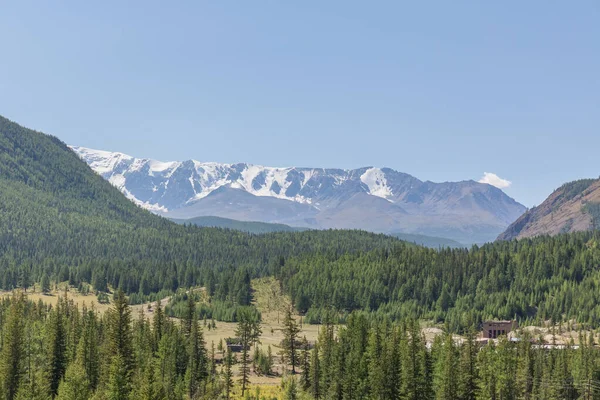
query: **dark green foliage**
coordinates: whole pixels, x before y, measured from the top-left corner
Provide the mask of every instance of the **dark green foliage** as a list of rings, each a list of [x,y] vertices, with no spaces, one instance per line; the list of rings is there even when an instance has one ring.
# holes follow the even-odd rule
[[[282,345],[282,354],[287,363],[292,369],[292,374],[296,374],[296,367],[300,365],[300,360],[298,351],[301,347],[301,343],[299,341],[299,334],[301,330],[292,313],[292,308],[286,308],[283,324],[283,330],[284,337]]]
[[[570,182],[563,185],[557,191],[562,191],[561,199],[561,203],[571,200],[583,192],[591,185],[597,180],[595,179],[582,179]]]
[[[260,313],[254,305],[248,306],[243,306],[229,300],[224,301],[220,300],[212,299],[210,303],[198,303],[195,308],[198,319],[203,320],[214,319],[218,321],[229,322],[238,322],[239,315],[243,312],[250,312],[257,321],[261,319]],[[185,292],[179,292],[171,297],[171,300],[165,310],[167,316],[181,318],[185,318],[189,309],[188,306],[189,297],[198,302],[202,299],[198,292],[189,293]]]
[[[271,347],[270,344],[266,352],[261,349],[257,348],[255,350],[255,356],[253,360],[255,367],[256,373],[259,375],[263,375],[267,376],[272,375],[273,371],[272,371],[274,363]]]
[[[399,244],[388,250],[384,249],[335,256],[319,255],[287,259],[278,276],[285,290],[294,298],[305,298],[308,305],[305,321],[320,322],[327,309],[333,307],[341,318],[354,310],[367,310],[393,319],[422,318],[447,322],[451,331],[462,331],[473,324],[486,319],[518,319],[522,321],[537,321],[574,319],[595,326],[600,325],[600,298],[596,288],[600,281],[600,235],[597,231],[507,242],[499,242],[470,249],[451,249],[437,250]]]
[[[5,301],[4,308],[2,315],[7,315],[6,321],[4,321],[2,329],[3,334],[2,347],[0,354],[0,376],[1,382],[2,398],[6,400],[12,400],[15,398],[23,377],[24,369],[23,361],[24,349],[23,339],[24,335],[24,322],[23,313],[25,305],[24,297],[16,294],[9,302]],[[8,310],[6,308],[8,302]]]
[[[131,301],[137,303],[160,291],[175,292],[179,287],[206,286],[211,292],[218,291],[216,299],[247,306],[250,298],[248,280],[253,277],[273,275],[281,257],[297,256],[307,253],[339,253],[372,249],[380,246],[387,247],[396,241],[392,238],[358,231],[351,232],[329,231],[285,232],[256,235],[231,230],[179,225],[141,209],[128,200],[116,189],[95,173],[58,139],[22,127],[0,116],[0,288],[9,290],[19,286],[26,287],[46,273],[52,282],[68,282],[77,287],[81,282],[91,283],[95,291],[105,292],[119,288],[132,296]]]
[[[590,399],[599,397],[597,375],[600,371],[600,350],[582,338],[583,345],[577,349],[573,347],[549,349],[542,348],[525,336],[515,343],[502,338],[498,344],[477,345],[469,335],[464,341],[458,342],[449,334],[436,338],[429,351],[416,322],[404,321],[399,324],[372,321],[365,324],[366,319],[358,315],[352,315],[348,320],[348,326],[341,328],[337,336],[329,345],[335,361],[330,363],[319,347],[324,343],[317,343],[313,354],[308,393],[314,398],[373,399],[417,399],[421,400],[446,399],[456,400],[483,399]],[[397,350],[400,363],[393,362]],[[327,385],[322,385],[323,379],[330,379]]]
[[[233,387],[233,373],[232,369],[233,363],[233,358],[232,351],[228,348],[226,352],[225,361],[224,376],[225,398],[228,400],[230,399],[230,395]]]
[[[67,365],[67,335],[64,317],[64,311],[66,300],[61,298],[54,310],[51,311],[49,316],[46,343],[48,353],[47,358],[48,362],[47,377],[50,392],[52,396],[57,395],[59,384],[65,373]]]
[[[126,398],[129,394],[132,376],[135,366],[133,343],[133,338],[131,328],[131,312],[129,308],[127,300],[123,292],[120,289],[114,296],[113,306],[107,313],[107,338],[109,355],[112,360],[110,368],[111,373],[110,378],[111,385],[109,398],[113,398],[117,399]]]
[[[599,398],[600,350],[595,345],[593,335],[580,334],[579,347],[543,348],[526,335],[516,342],[501,339],[498,344],[479,345],[469,336],[459,343],[449,334],[438,338],[429,350],[416,320],[405,320],[394,323],[362,312],[349,315],[347,326],[335,327],[328,323],[322,327],[319,339],[308,358],[304,343],[301,361],[302,369],[310,371],[296,380],[285,379],[285,392],[292,397],[325,399],[338,398],[351,400],[368,399],[562,399]],[[0,377],[3,399],[47,399],[51,397],[49,387],[56,353],[37,343],[56,327],[56,315],[60,315],[67,339],[64,346],[64,372],[59,382],[57,398],[62,400],[109,399],[214,399],[231,397],[234,377],[232,352],[227,350],[220,375],[212,373],[200,327],[195,317],[189,332],[180,324],[163,317],[155,318],[155,326],[142,316],[129,324],[129,334],[119,328],[120,322],[128,320],[128,307],[118,294],[110,313],[100,318],[94,310],[80,310],[71,302],[62,300],[59,309],[25,301],[18,294],[11,299],[0,299],[0,322],[3,338],[0,348]],[[249,344],[255,343],[260,331],[250,315],[243,313],[238,334]],[[267,375],[272,361],[271,354],[258,351],[257,369]],[[157,349],[154,343],[158,336],[157,329],[162,331]],[[128,361],[129,348],[133,362]],[[28,324],[25,335],[24,320]]]

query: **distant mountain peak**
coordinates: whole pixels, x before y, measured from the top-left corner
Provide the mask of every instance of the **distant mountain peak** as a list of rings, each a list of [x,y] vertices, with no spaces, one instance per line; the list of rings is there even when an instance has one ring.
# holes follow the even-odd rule
[[[354,169],[283,167],[270,167],[243,163],[229,164],[191,160],[166,162],[136,158],[122,153],[97,150],[71,145],[72,150],[95,171],[121,190],[127,197],[144,208],[176,218],[185,218],[208,215],[237,219],[291,224],[295,226],[317,228],[357,228],[379,232],[401,232],[452,237],[464,243],[477,240],[481,237],[492,239],[525,211],[524,207],[496,188],[472,181],[436,183],[422,181],[408,174],[391,169],[370,166]],[[252,196],[242,196],[226,188],[240,190]],[[303,207],[292,207],[289,203],[297,204]]]

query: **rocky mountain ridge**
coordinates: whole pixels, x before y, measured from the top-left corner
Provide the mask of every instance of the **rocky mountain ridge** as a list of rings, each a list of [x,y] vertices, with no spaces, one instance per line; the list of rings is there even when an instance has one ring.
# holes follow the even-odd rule
[[[410,175],[387,168],[365,167],[351,170],[295,167],[281,168],[267,167],[242,163],[234,164],[209,163],[192,160],[168,162],[136,158],[122,153],[101,151],[75,146],[70,147],[95,171],[121,190],[128,198],[146,209],[175,218],[191,218],[199,216],[215,216],[240,220],[282,223],[298,227],[362,229],[377,232],[401,232],[446,237],[465,243],[476,243],[492,240],[524,212],[525,208],[496,187],[471,181],[437,183],[420,180]]]

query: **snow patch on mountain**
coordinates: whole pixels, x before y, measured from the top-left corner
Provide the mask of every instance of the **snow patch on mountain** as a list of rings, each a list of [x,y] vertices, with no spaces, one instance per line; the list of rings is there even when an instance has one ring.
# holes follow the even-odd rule
[[[369,194],[387,199],[393,195],[392,190],[389,188],[385,174],[380,168],[369,168],[362,176],[361,174],[360,180],[367,186],[369,190]]]
[[[134,158],[122,153],[90,149],[76,146],[68,146],[74,151],[84,160],[88,163],[93,170],[100,174],[109,173],[115,169],[118,164],[124,161],[130,161]]]

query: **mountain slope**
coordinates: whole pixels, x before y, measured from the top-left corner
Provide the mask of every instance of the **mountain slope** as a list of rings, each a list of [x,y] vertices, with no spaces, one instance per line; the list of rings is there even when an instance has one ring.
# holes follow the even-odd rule
[[[525,211],[524,207],[495,187],[471,181],[438,183],[424,182],[412,176],[386,168],[367,167],[351,170],[289,167],[276,168],[245,164],[202,163],[197,161],[169,162],[135,158],[121,153],[94,150],[81,147],[71,148],[98,173],[117,187],[130,199],[144,208],[175,218],[183,219],[209,215],[240,220],[251,220],[320,229],[334,228],[357,229],[386,233],[399,232],[448,237],[464,243],[482,242],[492,240]]]
[[[526,238],[542,235],[551,235],[595,229],[599,228],[600,214],[600,179],[584,179],[565,184],[555,191],[540,205],[528,211],[508,227],[506,231],[499,236],[497,240],[506,240]]]
[[[250,290],[244,283],[245,274],[262,275],[283,257],[292,257],[317,252],[345,253],[389,246],[399,242],[389,237],[361,232],[318,231],[310,232],[282,232],[258,236],[236,231],[178,225],[135,205],[113,186],[95,173],[73,152],[57,138],[24,128],[0,116],[0,288],[9,290],[19,285],[24,276],[37,282],[44,273],[57,281],[69,280],[76,285],[82,282],[105,282],[115,288],[120,287],[129,293],[154,293],[164,289],[173,290],[180,286],[214,283],[214,279],[240,279],[228,286],[232,293],[222,293],[222,300]]]

